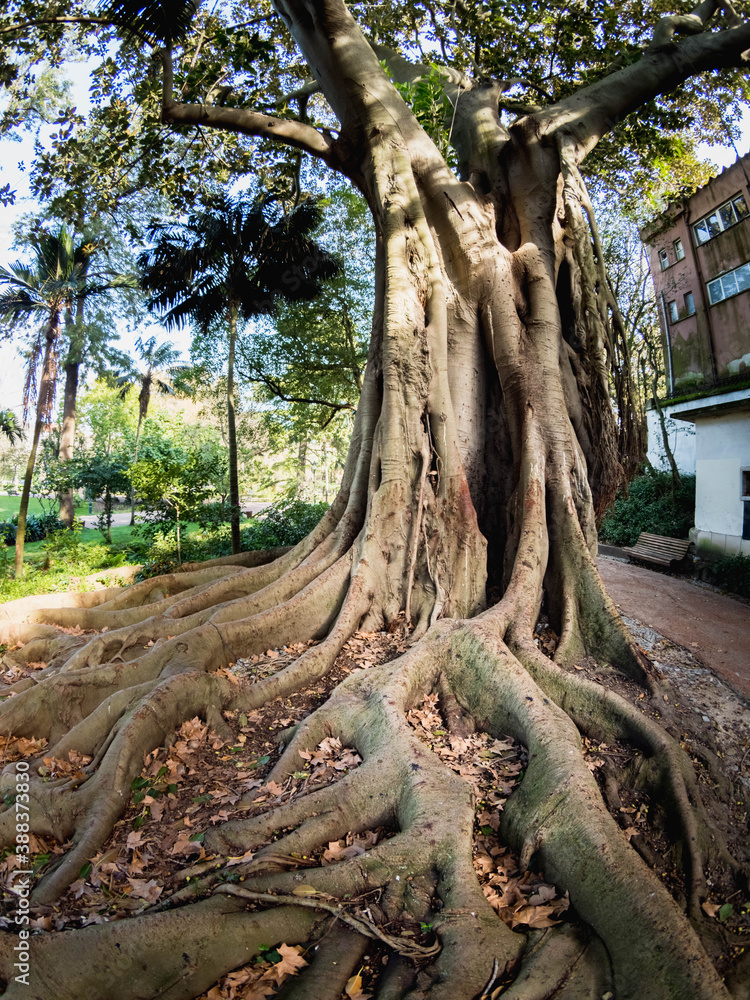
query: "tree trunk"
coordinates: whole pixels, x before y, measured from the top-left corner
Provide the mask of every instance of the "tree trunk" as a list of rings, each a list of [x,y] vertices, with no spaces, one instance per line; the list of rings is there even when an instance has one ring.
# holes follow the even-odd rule
[[[75,441],[76,413],[76,405],[80,366],[80,362],[72,362],[65,365],[65,380],[63,414],[63,421],[60,442],[59,457],[60,461],[69,461],[73,456]],[[72,527],[74,518],[74,496],[71,489],[60,497],[60,518],[68,528]]]
[[[465,1000],[502,994],[512,1000],[615,996],[620,1000],[718,1000],[729,996],[708,955],[713,928],[702,919],[709,862],[728,899],[743,877],[706,815],[691,760],[656,720],[680,728],[658,674],[628,634],[596,571],[596,515],[614,495],[622,473],[609,390],[609,363],[622,346],[578,163],[604,127],[609,98],[633,79],[631,66],[593,85],[589,102],[573,101],[504,128],[497,112],[501,85],[446,76],[462,173],[456,178],[382,71],[379,60],[340,0],[277,0],[277,5],[340,123],[338,141],[316,132],[321,155],[351,177],[370,205],[376,232],[376,283],[371,345],[341,489],[319,525],[290,551],[226,557],[111,594],[70,596],[56,608],[11,608],[2,638],[27,643],[19,653],[52,665],[0,707],[2,731],[49,741],[44,756],[63,761],[72,749],[94,758],[80,784],[29,778],[30,828],[70,845],[37,882],[32,900],[45,907],[59,899],[92,858],[101,858],[152,750],[173,745],[181,724],[197,715],[229,741],[243,716],[260,740],[272,725],[266,707],[315,688],[355,631],[401,633],[403,655],[352,673],[316,709],[283,734],[285,747],[229,823],[210,809],[203,842],[209,863],[181,871],[162,912],[31,938],[36,998],[195,997],[267,944],[304,940],[319,949],[287,997],[338,1000],[373,934],[389,952],[374,989],[381,1000]],[[414,715],[428,698],[454,741],[476,730],[527,748],[525,774],[488,835],[467,782],[416,735]],[[571,899],[571,922],[525,938],[499,919],[471,865],[478,829],[496,853],[513,850],[519,872],[542,870]],[[680,860],[685,899],[675,899],[620,828],[619,791],[636,787],[664,810],[665,853]],[[330,785],[287,798],[304,762],[330,736],[356,751],[362,763]],[[581,743],[603,740],[623,751],[603,795],[589,768]],[[644,712],[579,670],[594,657],[642,691]],[[335,840],[383,829],[386,838],[354,857],[326,866],[320,853]],[[279,667],[255,671],[259,653],[301,642],[305,652]],[[548,659],[533,640],[543,603],[558,643]],[[348,946],[324,920],[332,913],[355,932]],[[0,814],[0,836],[13,843],[17,812]],[[52,625],[96,630],[81,646]],[[227,671],[245,657],[254,673],[243,681]],[[647,54],[646,95],[662,62]],[[164,99],[164,118],[182,122],[178,105]],[[227,414],[232,417],[233,346],[231,339]],[[670,56],[661,77],[672,86],[677,72]],[[300,123],[269,119],[279,133]],[[200,106],[198,122],[210,121],[213,109]],[[436,941],[416,940],[425,927]]]
[[[143,408],[142,406],[139,411],[139,416],[138,420],[135,440],[133,465],[135,465],[138,461],[139,443],[142,425],[144,417]],[[131,484],[131,519],[130,524],[132,527],[135,523],[135,510],[136,500],[135,491]]]
[[[55,350],[59,329],[59,316],[55,312],[49,319],[45,333],[45,351],[42,364],[42,373],[38,393],[34,431],[21,494],[18,518],[15,553],[15,575],[18,580],[23,576],[23,556],[28,508],[39,440],[44,423],[48,420],[54,394],[55,372]]]
[[[109,485],[105,486],[104,505],[104,522],[105,526],[104,537],[108,544],[112,543],[111,535],[113,500]]]
[[[657,413],[664,450],[671,472],[674,490],[678,489],[681,485],[681,478],[670,442],[664,413],[658,398],[659,367],[657,355],[651,342],[646,338],[646,343],[651,369],[651,402]]]
[[[298,444],[297,469],[296,472],[296,487],[298,495],[303,495],[306,478],[308,443],[307,432],[305,431],[304,436],[300,440]]]
[[[241,550],[240,525],[240,505],[236,425],[234,373],[238,310],[236,304],[230,302],[228,309],[229,341],[227,380],[227,410],[228,452],[230,491],[230,515],[232,550],[233,554],[238,554]]]
[[[176,515],[176,537],[177,553],[178,565],[182,566],[181,551],[181,544],[180,521],[180,509],[179,505],[175,505]]]

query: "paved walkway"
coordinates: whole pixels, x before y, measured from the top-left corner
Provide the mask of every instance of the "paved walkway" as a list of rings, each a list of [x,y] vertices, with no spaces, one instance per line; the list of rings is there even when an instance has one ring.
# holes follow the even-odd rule
[[[666,637],[685,647],[733,688],[750,701],[750,605],[707,589],[689,581],[657,572],[620,560],[599,555],[598,567],[608,591],[617,606],[624,614],[652,627]]]
[[[251,501],[242,505],[243,516],[248,511],[254,515],[270,506],[269,502],[263,501]],[[126,511],[120,511],[113,513],[112,522],[112,526],[126,526],[130,525],[131,513],[129,509]],[[97,528],[97,513],[80,515],[79,516],[86,528]],[[138,522],[139,516],[139,511],[136,511],[136,523]]]

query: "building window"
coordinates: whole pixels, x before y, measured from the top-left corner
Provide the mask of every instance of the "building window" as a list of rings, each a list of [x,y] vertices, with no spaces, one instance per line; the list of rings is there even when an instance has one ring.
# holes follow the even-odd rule
[[[684,296],[684,304],[685,312],[687,316],[691,316],[695,314],[695,310],[694,297],[692,292],[687,292]]]
[[[669,258],[667,249],[663,249],[659,251],[659,261],[661,270],[666,270],[669,266]]]
[[[709,300],[711,305],[750,289],[750,263],[747,263],[707,283]]]
[[[695,224],[693,228],[697,245],[703,244],[736,224],[748,215],[748,209],[743,195],[739,195],[718,208]]]
[[[670,320],[672,323],[676,323],[679,319],[678,309],[676,301],[673,300],[668,303],[668,308]]]
[[[681,239],[676,239],[673,243],[676,259],[678,261],[685,259],[685,253],[683,245]]]

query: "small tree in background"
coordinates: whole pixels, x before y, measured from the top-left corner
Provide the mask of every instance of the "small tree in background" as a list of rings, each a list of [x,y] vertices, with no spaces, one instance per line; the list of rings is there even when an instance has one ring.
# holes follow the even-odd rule
[[[111,544],[111,532],[115,494],[128,492],[131,487],[127,463],[121,456],[97,452],[80,456],[70,464],[71,483],[74,487],[85,489],[91,498],[100,497],[104,507],[97,517],[97,526],[107,542]]]
[[[24,436],[23,428],[18,424],[16,415],[10,408],[0,412],[0,435],[5,436],[12,446],[20,442]]]
[[[202,505],[216,493],[214,481],[222,472],[220,464],[216,458],[206,458],[196,452],[186,453],[176,448],[169,458],[159,461],[144,459],[133,465],[129,471],[130,479],[141,500],[145,523],[141,530],[146,534],[167,536],[173,529],[176,534],[177,558],[181,564],[181,531],[190,519],[196,517]]]

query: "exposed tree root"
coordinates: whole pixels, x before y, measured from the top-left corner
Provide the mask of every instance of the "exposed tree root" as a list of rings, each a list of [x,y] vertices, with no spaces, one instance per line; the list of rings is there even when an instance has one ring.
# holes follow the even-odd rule
[[[262,813],[223,824],[206,834],[205,847],[219,858],[255,850],[254,858],[230,870],[243,881],[239,895],[272,908],[246,914],[240,899],[226,900],[221,863],[184,891],[159,903],[160,914],[32,938],[33,989],[29,997],[110,996],[113,980],[121,997],[193,997],[255,952],[259,944],[308,940],[337,907],[379,894],[368,918],[381,941],[394,935],[377,930],[378,920],[396,928],[402,918],[433,926],[440,954],[416,970],[395,953],[383,975],[378,997],[472,998],[481,995],[495,967],[509,985],[502,995],[519,999],[600,995],[611,987],[619,997],[716,998],[727,995],[685,916],[613,821],[581,752],[580,733],[633,742],[651,762],[643,776],[677,818],[685,841],[691,917],[705,896],[702,852],[711,846],[690,762],[658,725],[611,692],[557,666],[529,643],[510,651],[498,634],[496,616],[440,624],[398,661],[352,675],[294,732],[266,781],[281,783],[300,768],[303,753],[331,734],[358,751],[363,763],[342,779]],[[160,646],[129,662],[57,672],[3,706],[16,731],[52,737],[48,756],[64,760],[71,749],[95,757],[79,779],[30,780],[33,832],[72,841],[61,861],[37,884],[34,903],[53,902],[104,842],[125,806],[145,752],[163,744],[183,721],[212,710],[251,709],[322,676],[366,611],[352,591],[328,637],[282,670],[254,684],[233,682],[221,672],[229,662],[226,637],[212,623],[196,627],[180,652],[178,670]],[[474,805],[467,784],[427,750],[406,721],[406,713],[431,691],[440,691],[446,711],[498,737],[510,735],[529,749],[527,773],[501,815],[500,834],[529,866],[535,856],[558,888],[568,890],[578,920],[524,939],[506,927],[487,903],[472,868]],[[333,998],[364,952],[355,912],[349,926],[326,935],[314,963],[284,995]],[[290,859],[313,856],[325,843],[385,825],[395,833],[357,857],[329,866],[287,870]],[[275,894],[290,900],[301,881],[320,895],[321,906],[271,905]],[[3,839],[12,842],[16,815],[10,808],[0,818]],[[59,955],[72,965],[62,984],[56,972]],[[343,956],[335,977],[325,975],[333,954]],[[103,972],[94,976],[89,957],[94,951]],[[157,937],[165,942],[151,959],[149,950]],[[215,891],[212,899],[195,904],[195,895]],[[4,777],[6,788],[13,788],[12,764]],[[142,973],[131,977],[136,953]],[[416,954],[406,937],[401,952]]]
[[[30,964],[34,970],[31,986],[14,980],[14,954],[5,940],[0,960],[3,977],[9,984],[4,996],[40,1000],[55,996],[58,1000],[111,1000],[114,994],[126,1000],[148,997],[189,1000],[208,989],[225,971],[251,960],[261,945],[306,941],[323,922],[315,913],[296,907],[282,906],[256,913],[248,912],[241,901],[222,896],[156,916],[138,917],[128,921],[33,937]],[[129,969],[126,979],[120,981],[121,969]]]
[[[146,914],[80,928],[32,934],[29,987],[11,982],[8,997],[194,998],[267,945],[302,941],[318,946],[317,955],[283,991],[286,997],[337,1000],[373,936],[390,954],[371,984],[378,1000],[472,1000],[484,996],[539,1000],[615,997],[619,1000],[720,1000],[729,996],[698,933],[708,924],[706,864],[737,879],[743,874],[708,823],[690,761],[657,722],[615,694],[567,669],[584,657],[597,657],[656,699],[663,682],[625,629],[597,574],[595,517],[615,491],[622,470],[608,387],[608,362],[621,346],[577,164],[584,153],[549,120],[520,119],[509,132],[499,121],[494,87],[467,85],[462,100],[483,112],[462,122],[457,139],[469,181],[456,178],[395,92],[344,6],[325,0],[298,18],[293,0],[277,0],[301,40],[316,18],[333,18],[340,45],[310,48],[318,77],[345,80],[332,106],[357,157],[346,168],[371,205],[377,234],[375,306],[369,359],[341,491],[310,536],[288,551],[227,557],[123,588],[7,604],[0,614],[0,640],[11,646],[3,663],[15,679],[0,710],[0,731],[10,760],[1,779],[0,839],[10,848],[16,837],[18,774],[33,836],[55,837],[65,847],[34,881],[33,904],[45,918],[103,848],[126,810],[147,758],[197,716],[226,741],[232,715],[268,710],[274,699],[296,696],[328,676],[353,632],[412,626],[409,650],[395,660],[351,673],[322,704],[286,734],[287,744],[265,778],[266,795],[247,794],[200,833],[207,856],[181,873]],[[526,773],[482,838],[498,851],[512,850],[530,879],[538,867],[572,906],[556,926],[524,934],[501,919],[474,871],[477,807],[470,782],[426,746],[406,716],[437,696],[451,740],[476,731],[526,747]],[[639,784],[658,803],[687,902],[674,898],[613,816],[622,788]],[[302,793],[294,783],[307,754],[333,736],[362,760],[338,781]],[[581,737],[627,744],[639,758],[603,776],[604,796],[586,761]],[[305,650],[277,670],[237,677],[236,661],[298,642]],[[544,603],[559,641],[553,662],[540,655],[531,638]],[[361,834],[368,846],[323,864],[330,844]],[[13,923],[0,937],[3,976],[13,979]],[[488,569],[503,596],[485,611]],[[168,81],[163,114],[176,113]]]
[[[33,936],[35,998],[52,997],[49,966],[58,954],[83,955],[58,996],[80,993],[86,952],[103,952],[120,996],[194,996],[249,956],[228,945],[210,962],[155,959],[141,980],[127,981],[134,953],[168,928],[192,942],[203,919],[264,928],[279,915],[285,941],[306,939],[333,914],[346,912],[347,932],[337,929],[288,995],[313,995],[335,1000],[344,974],[364,951],[358,928],[389,944],[392,956],[378,986],[378,996],[462,1000],[480,996],[493,975],[518,999],[587,996],[612,988],[618,998],[713,999],[727,995],[690,922],[614,821],[583,756],[580,737],[627,741],[641,752],[640,779],[673,819],[675,841],[682,841],[689,915],[698,926],[706,893],[704,862],[709,855],[732,867],[726,851],[710,836],[690,761],[660,727],[622,699],[542,656],[531,641],[545,581],[563,599],[553,610],[563,635],[555,657],[563,664],[583,653],[598,653],[655,693],[660,680],[625,630],[601,585],[577,511],[574,486],[560,510],[544,499],[574,474],[550,460],[530,463],[518,486],[514,565],[501,603],[471,621],[434,621],[448,610],[481,609],[470,565],[476,563],[477,523],[463,499],[459,476],[443,483],[444,493],[427,488],[423,459],[416,467],[413,519],[391,517],[405,486],[397,479],[382,483],[363,510],[365,460],[353,466],[338,504],[310,539],[272,561],[248,567],[222,562],[100,596],[89,608],[18,608],[32,622],[6,628],[7,636],[26,643],[5,661],[25,674],[0,710],[0,726],[13,737],[48,741],[29,773],[30,831],[69,843],[35,883],[33,905],[54,904],[104,844],[127,806],[146,754],[168,743],[182,724],[198,715],[219,732],[228,732],[222,712],[249,712],[320,681],[354,631],[390,622],[408,602],[416,622],[410,651],[388,664],[355,673],[338,686],[327,702],[296,726],[266,780],[278,788],[298,771],[305,756],[330,735],[356,750],[363,762],[343,778],[264,811],[250,797],[237,803],[233,819],[205,832],[204,847],[216,860],[146,915],[125,922],[122,949],[112,952],[120,923]],[[499,836],[519,854],[522,868],[537,864],[572,901],[571,921],[526,940],[500,920],[477,882],[472,859],[475,807],[470,786],[425,747],[405,717],[429,693],[438,692],[450,730],[511,737],[529,750],[525,777],[501,813]],[[279,670],[254,681],[235,679],[229,669],[236,660],[311,637],[321,640]],[[307,861],[328,844],[384,826],[391,834],[355,857],[326,866]],[[91,757],[73,777],[50,778],[41,760],[63,761]],[[399,937],[399,926],[429,926],[436,936],[422,943]],[[12,844],[17,814],[12,805],[0,814],[0,837]],[[275,895],[291,900],[301,883],[315,896],[302,907],[274,904]],[[52,626],[75,620],[104,632],[72,636]],[[261,929],[248,933],[249,949],[281,938]],[[457,545],[441,546],[439,524],[455,524]],[[529,449],[538,448],[540,429],[531,416],[524,433]],[[326,954],[344,955],[338,976],[326,978]],[[357,527],[365,515],[387,528],[381,535]],[[238,900],[227,900],[229,875],[243,881]],[[14,793],[14,764],[3,775],[2,792]],[[239,898],[263,910],[246,915]],[[616,800],[617,777],[610,775],[609,796]],[[228,867],[221,858],[253,855]]]

